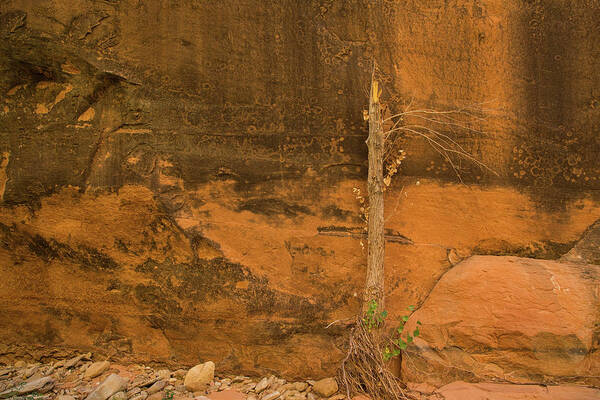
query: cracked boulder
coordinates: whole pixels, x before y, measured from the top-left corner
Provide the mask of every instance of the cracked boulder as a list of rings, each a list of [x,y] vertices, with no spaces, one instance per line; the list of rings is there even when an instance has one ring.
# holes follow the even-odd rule
[[[500,380],[521,383],[576,383],[598,385],[600,372],[600,325],[599,302],[600,274],[596,265],[580,264],[513,257],[474,256],[457,265],[442,277],[420,309],[411,316],[407,325],[408,330],[414,329],[418,320],[422,322],[421,336],[407,350],[403,359],[403,376],[410,381],[424,381],[441,385],[457,380],[472,381]]]

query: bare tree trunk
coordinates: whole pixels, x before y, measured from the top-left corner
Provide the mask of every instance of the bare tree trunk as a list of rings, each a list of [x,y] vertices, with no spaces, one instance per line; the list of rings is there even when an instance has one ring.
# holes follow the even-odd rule
[[[379,100],[380,90],[374,75],[375,67],[371,79],[371,86],[369,104],[369,135],[367,140],[369,165],[368,174],[368,199],[369,203],[368,216],[368,258],[363,311],[371,300],[376,300],[379,310],[383,310],[384,306],[384,213],[383,180],[384,138],[381,119],[381,108]]]

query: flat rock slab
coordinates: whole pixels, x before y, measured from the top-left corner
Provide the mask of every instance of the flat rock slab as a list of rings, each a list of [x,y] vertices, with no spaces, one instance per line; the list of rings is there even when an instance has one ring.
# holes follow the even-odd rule
[[[600,390],[591,388],[574,386],[548,386],[497,384],[484,383],[476,384],[461,382],[454,382],[437,390],[436,393],[443,396],[444,400],[596,400],[600,399]]]
[[[126,388],[128,380],[119,376],[115,374],[111,374],[91,393],[86,397],[86,400],[105,400],[114,394]]]
[[[55,383],[54,379],[50,377],[45,377],[33,380],[28,382],[22,387],[19,390],[19,394],[26,394],[34,392],[42,393],[46,393],[54,387]]]
[[[235,390],[223,390],[225,391],[211,393],[207,395],[207,398],[211,400],[245,400],[247,396],[243,393]]]

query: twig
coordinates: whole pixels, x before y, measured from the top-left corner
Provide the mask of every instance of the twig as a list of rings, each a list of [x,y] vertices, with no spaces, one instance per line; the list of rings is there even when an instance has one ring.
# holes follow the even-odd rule
[[[483,168],[489,171],[498,176],[498,173],[493,170],[486,165],[469,154],[463,151],[453,149],[445,147],[437,141],[433,139],[429,136],[423,133],[416,130],[405,127],[402,127],[401,131],[402,130],[416,134],[425,138],[431,143],[433,143],[440,147],[443,151],[456,154],[473,162]]]
[[[346,322],[346,324],[354,318],[347,318],[345,319],[340,319],[333,321],[326,326],[325,329],[327,329],[332,326],[338,323]]]

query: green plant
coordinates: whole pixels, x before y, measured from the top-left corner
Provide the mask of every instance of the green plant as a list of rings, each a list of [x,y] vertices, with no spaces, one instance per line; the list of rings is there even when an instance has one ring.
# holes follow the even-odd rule
[[[373,298],[368,304],[367,310],[363,319],[363,323],[369,331],[380,326],[384,321],[388,314],[386,310],[378,311],[378,304]]]
[[[408,320],[409,316],[414,310],[414,306],[410,305],[407,309],[409,311],[408,315],[401,316],[400,323],[390,338],[391,346],[386,346],[383,352],[383,358],[386,361],[401,354],[401,351],[406,349],[408,345],[414,341],[414,339],[420,335],[420,330],[421,322],[417,320],[417,327],[412,332],[406,332],[404,340],[403,336],[405,325]],[[368,306],[362,321],[368,331],[381,327],[388,315],[388,312],[384,310],[379,311],[379,305],[375,300],[371,300],[368,304]]]
[[[163,397],[163,400],[172,400],[174,396],[174,391],[170,390],[166,390]]]
[[[385,362],[396,356],[400,355],[402,350],[405,350],[409,344],[413,342],[415,338],[420,335],[420,330],[421,322],[417,320],[417,326],[412,333],[408,331],[405,336],[406,340],[401,337],[404,332],[405,324],[408,320],[409,316],[414,310],[414,306],[410,305],[412,306],[408,306],[409,315],[405,315],[401,317],[400,324],[396,329],[391,341],[392,346],[384,349],[383,355]]]

